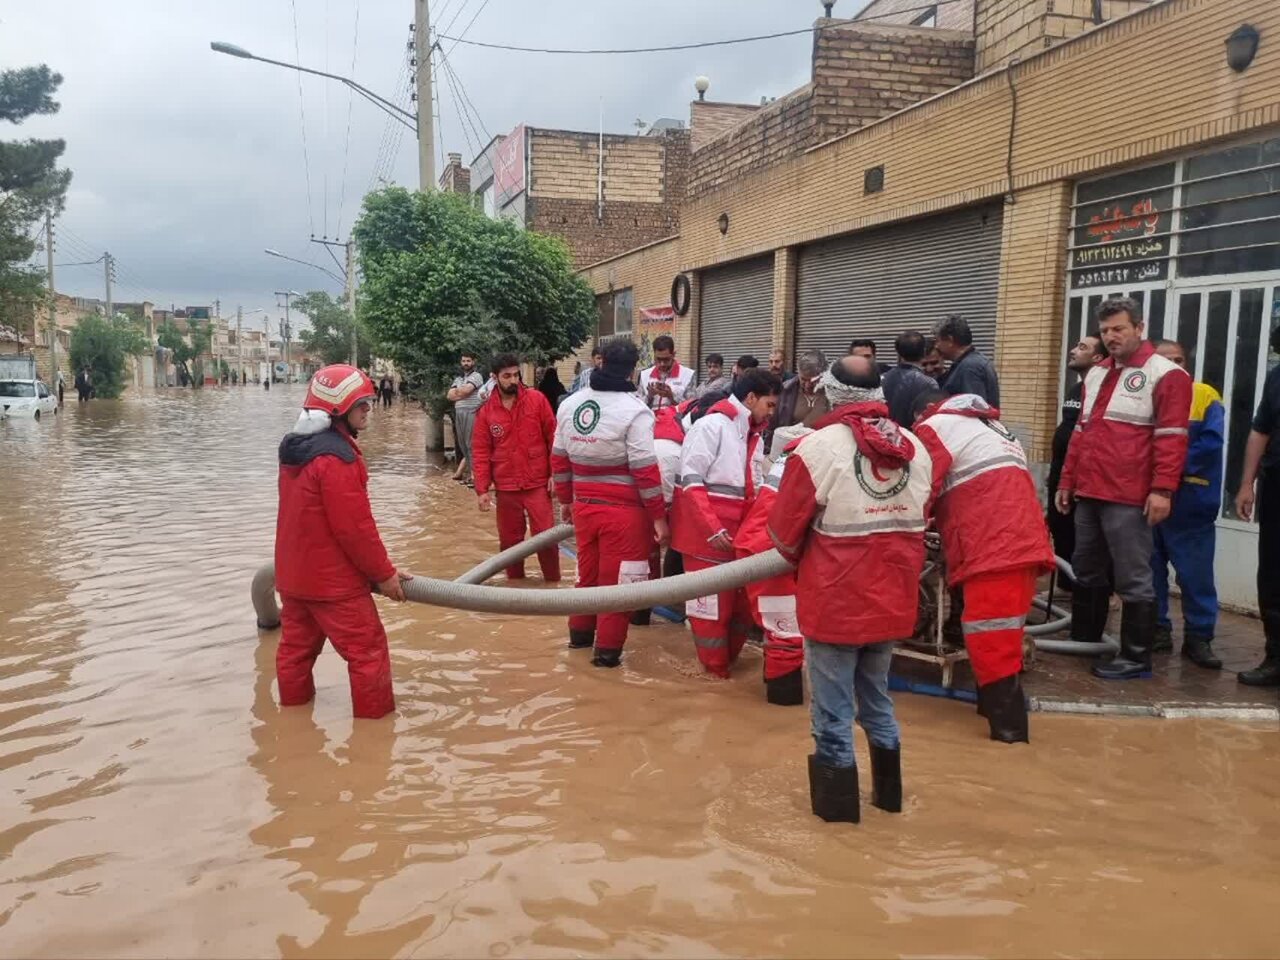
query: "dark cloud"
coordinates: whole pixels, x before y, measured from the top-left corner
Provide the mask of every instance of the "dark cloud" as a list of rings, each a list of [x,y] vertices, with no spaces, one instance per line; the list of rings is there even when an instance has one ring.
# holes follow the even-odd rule
[[[304,165],[297,76],[287,70],[212,53],[210,40],[227,40],[274,59],[295,60],[291,0],[64,0],[52,3],[11,5],[0,23],[0,62],[10,65],[45,62],[64,75],[59,115],[27,121],[17,136],[63,136],[74,180],[63,221],[68,242],[57,253],[61,261],[86,259],[76,252],[111,250],[123,268],[118,300],[147,297],[159,303],[273,306],[273,290],[340,289],[321,272],[265,256],[266,247],[330,267],[334,264],[309,234],[346,235],[361,198],[379,169],[392,181],[417,186],[416,141],[358,97],[351,106],[348,148],[348,92],[319,78],[303,78],[308,164]],[[782,94],[808,81],[811,39],[803,35],[756,44],[635,56],[556,57],[456,46],[449,58],[483,124],[474,136],[459,120],[451,86],[439,90],[441,153],[455,151],[470,159],[486,135],[507,132],[518,123],[593,131],[602,107],[606,131],[631,132],[636,119],[687,118],[696,75],[709,75],[713,99],[749,102]],[[467,36],[494,42],[553,47],[625,47],[685,43],[807,27],[822,12],[818,0],[490,0]],[[402,76],[413,0],[360,0],[355,78],[392,101],[408,95]],[[350,74],[357,0],[296,0],[301,62],[339,74]],[[79,267],[62,269],[56,286],[67,293],[101,295],[101,269]],[[460,32],[485,0],[435,0],[444,27],[465,7],[449,32]],[[841,0],[836,13],[851,16],[862,0]]]

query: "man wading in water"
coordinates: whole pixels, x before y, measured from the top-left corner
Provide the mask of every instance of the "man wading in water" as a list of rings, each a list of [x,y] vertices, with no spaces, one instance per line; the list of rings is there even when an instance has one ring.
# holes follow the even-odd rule
[[[368,471],[355,437],[365,428],[377,391],[369,377],[352,366],[340,364],[322,368],[311,380],[298,423],[279,445],[279,504],[275,553],[276,585],[282,599],[282,633],[277,652],[277,677],[282,707],[309,703],[316,694],[312,670],[327,637],[347,663],[354,717],[377,719],[395,710],[387,637],[369,588],[375,584],[380,593],[399,602],[406,600],[401,581],[412,577],[391,564],[372,515],[367,493]]]

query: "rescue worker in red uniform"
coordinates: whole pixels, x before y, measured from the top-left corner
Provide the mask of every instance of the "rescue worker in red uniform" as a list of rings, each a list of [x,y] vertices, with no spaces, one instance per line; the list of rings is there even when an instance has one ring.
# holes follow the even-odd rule
[[[803,640],[796,617],[796,583],[794,570],[766,580],[750,583],[745,588],[754,619],[765,635],[763,667],[767,703],[786,706],[803,704]],[[799,438],[813,432],[811,428],[790,427],[800,435],[773,463],[734,540],[735,551],[739,559],[766,552],[774,547],[768,531],[768,518],[774,504],[790,453]]]
[[[591,373],[589,387],[566,397],[557,413],[557,428],[552,453],[554,484],[565,522],[573,522],[577,538],[578,587],[603,586],[649,580],[652,543],[667,544],[670,538],[654,446],[654,415],[639,398],[631,381],[639,353],[630,340],[607,343],[601,368]],[[569,618],[570,648],[594,647],[593,666],[614,668],[620,664],[631,611],[592,615],[576,615]]]
[[[397,602],[405,599],[401,581],[411,576],[393,566],[376,528],[367,493],[368,471],[355,437],[367,424],[376,389],[369,377],[354,367],[341,364],[321,368],[311,379],[298,423],[279,446],[279,501],[275,553],[276,587],[282,598],[282,632],[275,657],[281,706],[303,705],[314,698],[313,666],[327,638],[347,663],[354,717],[376,719],[395,710],[387,637],[371,594],[371,587]]]
[[[815,748],[808,761],[812,813],[826,821],[860,822],[860,806],[853,723],[863,726],[870,749],[873,805],[890,813],[902,811],[900,730],[887,686],[895,641],[911,636],[915,626],[920,573],[925,559],[924,537],[932,503],[947,468],[945,456],[933,458],[923,442],[891,420],[874,360],[851,355],[834,363],[821,382],[833,409],[812,434],[801,439],[790,455],[768,522],[770,536],[781,553],[797,565],[797,617],[805,642],[805,659],[810,685],[811,725]]]
[[[949,587],[963,589],[962,631],[978,688],[979,713],[988,719],[991,739],[1009,743],[1029,741],[1027,703],[1020,682],[1024,628],[1039,576],[1054,568],[1054,557],[1036,488],[1020,444],[999,420],[999,411],[975,394],[961,394],[946,400],[945,394],[932,392],[917,399],[916,432],[936,461],[950,462],[935,509],[935,524],[941,533]]]
[[[524,541],[527,523],[529,535],[536,535],[554,526],[550,457],[557,424],[549,402],[542,392],[526,388],[521,382],[519,358],[512,354],[499,355],[491,365],[497,386],[477,411],[471,446],[472,467],[480,511],[488,511],[493,503],[493,491],[497,492],[497,524],[501,549],[505,550]],[[544,582],[557,582],[561,579],[559,547],[554,545],[537,553]],[[526,577],[522,560],[505,569],[508,581]]]
[[[754,367],[738,377],[728,398],[714,405],[706,415],[691,426],[682,447],[679,485],[675,492],[672,513],[673,545],[682,554],[686,572],[693,572],[735,559],[733,540],[763,479],[763,434],[775,410],[781,383],[775,375]],[[709,674],[727,679],[747,636],[751,618],[750,607],[745,590],[739,589],[689,601],[685,606],[700,663]]]
[[[1087,371],[1081,399],[1081,413],[1070,442],[1054,504],[1061,514],[1070,512],[1074,503],[1076,541],[1072,561],[1077,584],[1072,601],[1072,637],[1077,640],[1098,643],[1105,628],[1111,587],[1107,572],[1114,574],[1114,588],[1123,601],[1120,651],[1113,659],[1093,664],[1092,673],[1103,679],[1150,678],[1157,617],[1151,560],[1154,548],[1153,528],[1167,519],[1185,467],[1193,389],[1191,378],[1180,366],[1156,353],[1154,346],[1145,340],[1142,307],[1132,298],[1111,298],[1098,307],[1099,334],[1110,356]]]

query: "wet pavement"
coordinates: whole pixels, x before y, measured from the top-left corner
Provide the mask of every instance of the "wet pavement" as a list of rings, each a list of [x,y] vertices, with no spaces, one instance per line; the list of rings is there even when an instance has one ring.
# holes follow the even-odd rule
[[[1280,845],[1280,736],[1272,724],[1035,715],[1031,746],[991,744],[970,705],[901,694],[906,810],[897,817],[866,807],[861,826],[821,824],[809,814],[804,768],[810,747],[805,710],[764,705],[758,651],[749,650],[729,683],[699,678],[687,632],[672,624],[634,630],[622,669],[602,672],[564,648],[563,622],[379,603],[390,635],[399,712],[383,721],[351,721],[343,663],[330,651],[320,659],[314,706],[281,710],[274,702],[274,632],[255,632],[247,584],[274,541],[275,443],[293,421],[302,389],[170,391],[138,400],[68,407],[53,423],[0,423],[0,774],[0,956],[427,956],[1278,956],[1272,923]],[[377,414],[366,440],[374,507],[395,560],[419,573],[453,577],[497,549],[491,518],[423,452],[422,414],[401,406]]]

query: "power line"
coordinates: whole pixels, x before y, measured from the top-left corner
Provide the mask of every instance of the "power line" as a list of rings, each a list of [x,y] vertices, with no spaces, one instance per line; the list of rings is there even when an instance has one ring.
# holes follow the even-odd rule
[[[491,0],[484,0],[484,1],[463,30],[458,38],[450,48],[449,53],[453,52],[457,45],[466,35],[479,17],[487,7]]]
[[[450,52],[459,44],[483,48],[515,52],[567,55],[617,55],[651,53],[700,49],[749,43],[809,34],[814,31],[810,26],[806,28],[730,39],[638,48],[540,48],[469,40],[465,39],[466,29],[457,37],[441,34],[436,41],[452,41]],[[850,23],[860,23],[899,17],[909,14],[929,11],[941,6],[962,1],[958,0],[935,0],[935,2],[918,7],[899,10],[888,13],[858,18]]]
[[[404,129],[389,116],[385,120],[373,169],[366,192],[371,191],[376,188],[383,174],[384,165],[397,128]],[[393,88],[397,104],[403,104],[407,86],[405,82],[408,77],[410,54],[406,48]]]
[[[487,127],[483,122],[462,81],[452,63],[441,50],[442,64],[457,86],[465,104],[469,107],[480,127],[484,132],[484,138],[480,146],[492,138]]]
[[[451,29],[471,0],[463,0],[455,11],[453,17],[445,27],[437,33],[444,33]],[[439,17],[439,22],[443,22],[443,14]]]
[[[468,130],[469,117],[465,115],[457,94],[455,86],[447,69],[442,73],[448,84],[448,89],[458,117],[460,126],[469,151],[475,156],[478,152],[472,140],[473,126]]]
[[[339,204],[338,211],[337,235],[341,235],[346,190],[351,132],[353,97],[354,91],[348,87],[348,108],[344,152],[343,169]],[[350,74],[354,77],[357,57],[360,14],[360,7],[359,0],[355,1],[355,20],[353,34],[353,48]]]
[[[314,235],[314,224],[312,190],[309,166],[309,157],[306,128],[304,99],[302,81],[302,73],[297,73],[297,82],[299,99],[301,134],[304,157],[304,167],[307,191],[310,232]],[[295,43],[295,63],[301,63],[298,26],[296,4],[296,0],[290,0],[291,4],[293,28]]]

